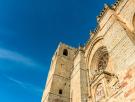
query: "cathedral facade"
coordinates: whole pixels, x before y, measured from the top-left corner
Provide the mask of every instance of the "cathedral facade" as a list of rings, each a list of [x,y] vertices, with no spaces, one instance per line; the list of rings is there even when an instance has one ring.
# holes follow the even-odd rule
[[[84,46],[79,46],[78,48],[74,48],[62,43],[60,43],[52,59],[50,69],[46,83],[45,89],[42,98],[41,102],[135,102],[135,0],[117,0],[116,3],[111,6],[105,4],[103,9],[100,14],[97,18],[98,25],[96,29],[90,33],[90,38]]]

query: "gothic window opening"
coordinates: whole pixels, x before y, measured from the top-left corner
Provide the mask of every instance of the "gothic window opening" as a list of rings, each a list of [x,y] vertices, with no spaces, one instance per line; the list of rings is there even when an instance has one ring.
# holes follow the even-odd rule
[[[99,72],[101,72],[105,70],[108,64],[109,56],[107,49],[105,46],[103,46],[99,48],[95,53],[92,59],[91,66],[90,65],[91,71],[91,73],[94,75],[98,73]]]
[[[66,49],[63,50],[63,55],[68,56],[68,50]]]
[[[105,98],[105,94],[103,85],[101,84],[97,85],[97,86],[95,94],[95,98],[96,102],[100,102],[101,100]]]
[[[63,91],[62,90],[61,88],[59,91],[60,96],[61,95]]]
[[[106,66],[107,68],[108,57],[108,53],[104,53],[106,54],[103,54],[99,60],[98,65],[98,70],[105,70]]]

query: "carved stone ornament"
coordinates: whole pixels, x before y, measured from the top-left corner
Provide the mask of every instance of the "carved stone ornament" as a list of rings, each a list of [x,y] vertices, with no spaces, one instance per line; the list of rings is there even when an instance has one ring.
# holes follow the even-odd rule
[[[90,88],[91,93],[90,91],[92,102],[102,102],[106,101],[108,97],[110,97],[117,92],[117,91],[119,87],[118,88],[118,83],[119,81],[117,76],[108,72],[104,71],[102,72],[101,72],[97,75],[95,77],[91,82],[90,84],[91,90]]]

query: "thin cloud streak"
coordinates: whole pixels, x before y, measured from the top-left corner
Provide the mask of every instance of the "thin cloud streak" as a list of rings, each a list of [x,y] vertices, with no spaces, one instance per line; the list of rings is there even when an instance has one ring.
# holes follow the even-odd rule
[[[0,49],[0,59],[4,59],[14,61],[20,63],[21,63],[27,66],[30,66],[35,67],[33,66],[38,67],[44,67],[40,65],[36,63],[36,62],[29,58],[22,55],[17,52],[12,51],[7,49],[1,48]]]
[[[14,78],[7,75],[2,75],[2,76],[13,83],[14,83],[23,88],[27,90],[32,92],[32,91],[38,94],[42,94],[42,89],[34,85],[29,83],[25,83]]]

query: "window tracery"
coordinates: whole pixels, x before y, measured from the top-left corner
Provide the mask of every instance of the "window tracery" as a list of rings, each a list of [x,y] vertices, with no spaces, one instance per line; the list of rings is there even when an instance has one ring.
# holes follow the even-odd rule
[[[109,55],[106,47],[102,46],[104,47],[100,47],[95,53],[92,59],[91,66],[90,67],[92,75],[95,75],[105,70],[107,66],[109,58]]]

